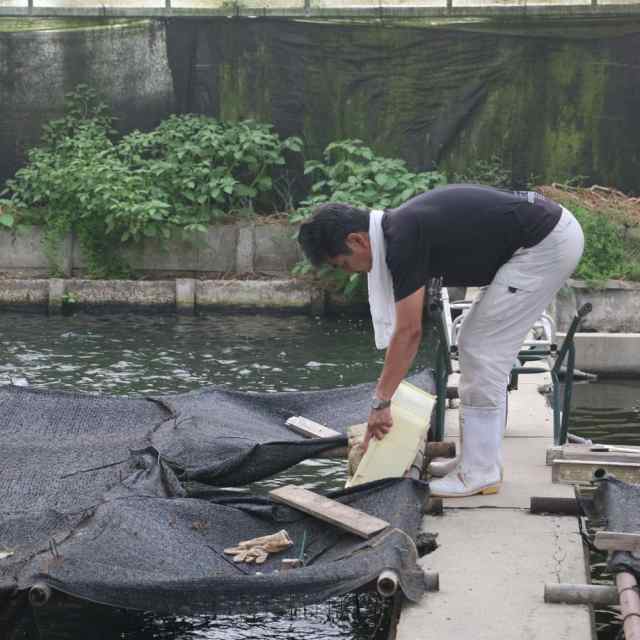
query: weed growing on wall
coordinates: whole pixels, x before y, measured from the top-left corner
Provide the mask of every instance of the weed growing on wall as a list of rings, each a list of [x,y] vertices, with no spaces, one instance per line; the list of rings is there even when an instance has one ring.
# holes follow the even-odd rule
[[[553,185],[538,188],[542,193],[560,203],[573,212],[583,228],[585,239],[585,247],[582,259],[573,277],[585,280],[595,286],[601,286],[609,279],[621,279],[635,281],[640,281],[640,202],[638,198],[630,197],[615,189],[595,185],[591,187],[578,187],[571,185],[554,183]]]
[[[93,90],[85,86],[80,86],[67,97],[64,117],[48,124],[43,130],[42,144],[29,152],[27,165],[18,171],[2,194],[2,225],[7,226],[28,223],[43,225],[46,251],[54,273],[58,270],[56,255],[60,241],[70,230],[78,234],[91,274],[101,277],[126,275],[128,270],[118,251],[123,243],[137,242],[145,238],[168,239],[176,231],[187,234],[206,230],[211,222],[229,214],[249,214],[268,206],[276,197],[273,188],[274,173],[286,164],[285,152],[300,153],[302,142],[296,138],[280,139],[269,125],[253,122],[223,123],[199,115],[172,116],[150,133],[135,131],[118,140],[112,126],[112,118]]]
[[[412,197],[447,182],[445,176],[437,172],[412,173],[403,160],[378,156],[360,140],[344,140],[331,143],[324,151],[322,161],[309,161],[305,163],[305,173],[313,179],[309,197],[302,201],[299,208],[289,217],[292,224],[300,222],[309,216],[317,206],[329,202],[343,202],[367,209],[383,209],[396,207]],[[348,295],[355,293],[363,286],[364,278],[359,274],[347,274],[338,270],[323,269],[319,273],[321,277],[327,277],[330,273],[336,287]],[[294,268],[294,273],[301,275],[308,273],[312,267],[305,259]]]

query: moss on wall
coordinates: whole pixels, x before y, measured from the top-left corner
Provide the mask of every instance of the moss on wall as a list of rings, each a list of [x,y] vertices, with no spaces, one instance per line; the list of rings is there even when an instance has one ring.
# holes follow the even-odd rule
[[[360,138],[382,154],[404,157],[413,168],[428,169],[437,166],[461,171],[475,160],[500,155],[523,183],[532,175],[544,181],[579,176],[640,192],[640,139],[632,113],[640,111],[640,66],[635,62],[640,45],[640,22],[604,20],[597,24],[554,20],[504,21],[425,21],[394,23],[303,22],[260,20],[204,21],[194,28],[191,36],[197,40],[199,68],[209,69],[199,75],[200,96],[194,94],[186,102],[202,112],[229,119],[249,117],[272,122],[283,135],[303,135],[309,157],[318,157],[329,141],[346,138]]]

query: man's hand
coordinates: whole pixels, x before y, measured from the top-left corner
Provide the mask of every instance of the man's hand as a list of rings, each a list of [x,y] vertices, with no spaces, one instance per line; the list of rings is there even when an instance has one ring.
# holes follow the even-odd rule
[[[367,429],[363,444],[364,451],[366,452],[369,442],[373,438],[380,440],[389,432],[393,425],[390,406],[384,409],[374,410],[370,412],[367,425]]]

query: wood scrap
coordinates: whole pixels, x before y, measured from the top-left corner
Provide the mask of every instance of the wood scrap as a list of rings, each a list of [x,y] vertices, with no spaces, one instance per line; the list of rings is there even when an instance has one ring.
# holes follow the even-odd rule
[[[294,485],[288,485],[269,492],[270,497],[274,500],[285,504],[345,530],[366,539],[388,527],[388,522],[316,493]]]

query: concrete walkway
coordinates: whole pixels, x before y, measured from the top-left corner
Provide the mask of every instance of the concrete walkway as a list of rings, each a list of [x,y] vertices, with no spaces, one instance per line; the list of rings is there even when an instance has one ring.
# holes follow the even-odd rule
[[[588,606],[545,604],[543,598],[544,584],[550,582],[588,583],[588,563],[579,534],[577,518],[568,516],[533,515],[529,512],[530,496],[573,497],[573,488],[551,483],[551,468],[545,465],[546,449],[552,445],[553,422],[551,409],[537,387],[551,382],[548,373],[520,376],[518,391],[510,392],[508,426],[504,443],[505,475],[500,494],[459,499],[444,499],[445,512],[442,517],[426,516],[423,525],[423,530],[438,534],[439,548],[419,561],[426,571],[440,573],[440,592],[426,594],[421,603],[403,607],[395,640],[413,640],[432,638],[440,640],[501,640],[508,638],[536,640],[587,640],[592,638],[592,620]],[[458,410],[447,410],[446,439],[457,439]]]

